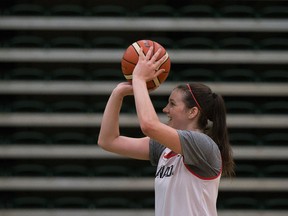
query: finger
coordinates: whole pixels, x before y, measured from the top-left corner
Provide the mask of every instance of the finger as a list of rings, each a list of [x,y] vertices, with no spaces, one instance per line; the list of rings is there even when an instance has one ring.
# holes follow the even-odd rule
[[[157,62],[157,58],[158,58],[162,50],[160,47],[152,57],[151,59],[153,63],[154,61],[156,63]]]
[[[154,77],[156,77],[163,73],[164,71],[165,73],[165,69],[160,69],[155,72]]]
[[[153,46],[149,46],[151,47],[149,48],[147,53],[146,54],[146,60],[150,60],[151,57],[153,52]]]
[[[167,55],[163,55],[156,63],[157,69],[166,61],[167,57]]]
[[[143,53],[143,49],[144,48],[140,47],[139,58],[140,59],[141,57],[141,59],[145,58],[144,51]]]

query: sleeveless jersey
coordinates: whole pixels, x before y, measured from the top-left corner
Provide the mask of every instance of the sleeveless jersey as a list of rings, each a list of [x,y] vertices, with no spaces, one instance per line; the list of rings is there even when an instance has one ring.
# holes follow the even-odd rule
[[[182,131],[178,131],[182,148],[183,155],[177,154],[153,140],[150,140],[150,158],[152,164],[158,163],[155,179],[155,216],[217,216],[216,204],[221,173],[221,155],[217,145],[212,139],[205,134],[191,131]]]

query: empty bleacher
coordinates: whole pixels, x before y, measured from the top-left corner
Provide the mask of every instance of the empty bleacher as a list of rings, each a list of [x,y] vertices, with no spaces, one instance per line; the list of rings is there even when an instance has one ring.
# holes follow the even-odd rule
[[[0,215],[11,216],[101,215],[154,216],[154,196],[153,177],[156,169],[147,161],[139,161],[106,152],[96,145],[103,111],[110,93],[117,83],[125,80],[122,75],[120,61],[126,47],[133,42],[142,39],[154,39],[167,48],[172,63],[171,72],[166,82],[150,95],[162,122],[168,119],[162,113],[170,92],[177,84],[189,81],[198,81],[208,84],[215,91],[223,95],[228,111],[227,121],[236,164],[236,177],[232,179],[222,178],[218,199],[219,216],[237,215],[242,216],[283,216],[288,214],[288,120],[288,40],[288,1],[194,1],[188,5],[187,1],[152,0],[131,2],[127,1],[105,0],[94,1],[64,0],[53,2],[46,0],[40,2],[28,0],[1,0],[0,5],[0,129]],[[124,99],[120,121],[122,134],[137,137],[143,136],[139,128],[132,96]]]

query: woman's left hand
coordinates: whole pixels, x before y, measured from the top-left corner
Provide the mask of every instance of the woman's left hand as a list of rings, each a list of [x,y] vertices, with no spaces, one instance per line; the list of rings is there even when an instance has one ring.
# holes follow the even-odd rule
[[[133,79],[136,78],[146,81],[146,82],[152,80],[165,71],[165,69],[159,69],[159,68],[163,63],[165,60],[165,55],[161,58],[158,61],[157,59],[159,56],[161,52],[161,48],[160,48],[156,51],[154,55],[152,55],[153,49],[153,47],[151,46],[148,51],[145,57],[144,53],[141,47],[141,51],[139,54],[139,59],[137,64],[133,72]]]

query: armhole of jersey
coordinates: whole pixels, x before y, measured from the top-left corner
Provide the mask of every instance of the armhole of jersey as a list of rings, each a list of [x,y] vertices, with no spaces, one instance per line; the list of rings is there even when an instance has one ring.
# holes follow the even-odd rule
[[[206,177],[202,176],[198,174],[194,171],[193,170],[192,166],[189,165],[184,162],[184,155],[182,158],[182,161],[186,168],[190,173],[198,178],[202,179],[203,180],[213,180],[219,177],[222,173],[222,165],[221,167],[219,172],[218,172],[216,176]]]

